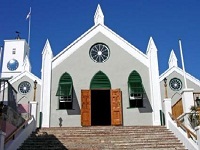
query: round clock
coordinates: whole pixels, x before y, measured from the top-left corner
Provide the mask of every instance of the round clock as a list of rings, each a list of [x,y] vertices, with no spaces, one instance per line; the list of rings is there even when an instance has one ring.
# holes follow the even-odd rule
[[[8,60],[7,67],[10,71],[13,71],[17,69],[19,65],[18,61],[15,59],[11,59],[9,62]]]
[[[177,91],[181,90],[182,88],[182,84],[181,80],[177,78],[174,78],[170,80],[169,85],[172,90]]]
[[[106,45],[102,43],[97,43],[93,45],[90,49],[89,53],[90,57],[93,61],[98,63],[102,63],[108,60],[110,53],[109,47]]]
[[[18,87],[18,91],[22,94],[24,94],[28,93],[31,89],[31,85],[28,81],[24,81],[20,83]]]

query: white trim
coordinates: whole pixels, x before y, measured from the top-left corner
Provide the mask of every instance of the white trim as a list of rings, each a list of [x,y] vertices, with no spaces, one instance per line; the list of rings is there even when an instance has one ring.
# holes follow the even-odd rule
[[[14,39],[10,40],[4,40],[4,42],[12,42],[15,41],[13,42],[19,41],[23,41],[28,45],[25,39]]]
[[[57,55],[53,58],[52,63],[52,69],[59,65],[62,62],[68,57],[72,54],[85,43],[88,41],[98,33],[100,32],[106,36],[119,46],[122,48],[131,55],[137,59],[143,64],[148,67],[149,67],[149,63],[147,55],[146,55],[138,49],[125,40],[117,34],[110,29],[104,25],[100,24],[94,26],[87,31],[76,40],[67,47]]]
[[[9,80],[10,84],[12,84],[19,80],[23,77],[26,76],[30,78],[31,80],[35,81],[35,79],[40,86],[41,84],[41,79],[40,79],[36,76],[30,72],[26,71],[25,71],[21,73],[15,77]]]
[[[175,122],[171,120],[171,117],[168,121],[169,129],[170,130],[174,133],[177,138],[181,141],[188,150],[198,150],[198,147],[196,143],[190,138],[188,138],[186,132],[183,131],[183,129],[179,128]]]
[[[174,66],[174,67],[168,69],[163,73],[161,74],[159,80],[160,82],[163,81],[164,78],[169,76],[171,73],[176,72],[181,75],[183,75],[183,70],[181,68],[177,67]],[[188,73],[186,73],[186,79],[187,79],[199,86],[200,86],[200,80],[199,80],[193,76]]]
[[[19,148],[22,144],[32,133],[33,132],[35,131],[36,127],[36,122],[34,118],[32,116],[32,119],[28,121],[28,123],[25,127],[25,128],[20,130],[18,134],[15,135],[15,139],[14,140],[10,140],[7,144],[6,142],[4,149],[5,147],[5,150],[15,150]]]

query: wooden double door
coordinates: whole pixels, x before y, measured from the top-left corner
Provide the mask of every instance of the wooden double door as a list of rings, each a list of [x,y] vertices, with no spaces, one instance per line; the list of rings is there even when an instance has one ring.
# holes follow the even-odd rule
[[[121,97],[121,93],[120,89],[114,89],[116,90],[110,89],[112,90],[81,90],[81,125],[84,126],[93,126],[98,125],[96,126],[110,125],[114,125],[112,126],[118,125],[122,125],[122,110]]]

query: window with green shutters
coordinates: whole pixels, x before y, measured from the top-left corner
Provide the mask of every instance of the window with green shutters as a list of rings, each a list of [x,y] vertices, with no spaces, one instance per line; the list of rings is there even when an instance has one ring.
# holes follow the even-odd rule
[[[141,78],[137,71],[132,71],[130,75],[129,76],[128,81],[129,97],[129,103],[131,108],[134,107],[143,107],[143,100],[144,90]]]
[[[71,76],[68,73],[64,73],[61,77],[59,81],[59,83],[57,91],[56,96],[58,96],[59,102],[59,109],[72,109],[73,105],[73,84]]]

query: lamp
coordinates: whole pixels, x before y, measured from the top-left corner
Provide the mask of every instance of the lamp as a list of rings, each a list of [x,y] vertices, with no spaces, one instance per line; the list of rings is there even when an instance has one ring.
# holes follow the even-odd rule
[[[36,79],[34,82],[34,94],[33,101],[35,101],[36,95],[37,83]]]
[[[34,90],[36,88],[37,82],[35,79],[34,84]]]
[[[166,77],[162,80],[164,81],[165,93],[165,98],[168,98],[167,87],[167,78]]]
[[[198,107],[200,107],[200,98],[198,97],[196,97],[196,101],[195,99],[197,106]]]
[[[167,80],[166,76],[163,80],[164,80],[165,85],[166,87]]]

